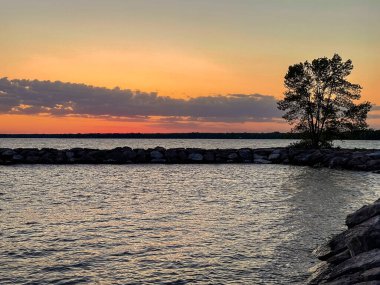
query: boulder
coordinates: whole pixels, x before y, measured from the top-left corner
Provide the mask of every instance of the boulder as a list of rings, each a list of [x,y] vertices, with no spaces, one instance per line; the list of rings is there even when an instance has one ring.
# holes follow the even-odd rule
[[[370,157],[370,159],[380,159],[380,151],[374,151],[376,152],[368,153],[367,156]]]
[[[203,155],[199,153],[190,153],[188,157],[189,160],[195,162],[201,162],[203,159]]]
[[[293,163],[303,165],[313,164],[313,159],[312,153],[306,152],[304,153],[300,153],[294,156],[292,160]]]
[[[24,158],[22,155],[16,154],[12,157],[13,162],[21,162]]]
[[[265,148],[261,149],[257,149],[253,150],[254,154],[255,155],[259,155],[264,157],[268,157],[275,149],[269,148]]]
[[[123,150],[122,155],[125,159],[125,160],[130,161],[134,161],[137,155],[136,154],[132,149],[128,149],[124,151]]]
[[[348,161],[346,165],[351,169],[363,169],[365,165],[365,161],[366,162],[363,158],[363,156],[356,156],[358,155],[354,156],[350,159]]]
[[[380,215],[380,199],[369,205],[366,205],[362,207],[353,213],[348,215],[346,218],[346,225],[347,225],[349,229],[377,215]]]
[[[269,155],[268,160],[273,161],[278,161],[280,159],[281,155],[280,153],[274,153],[273,151],[273,153]]]
[[[367,168],[371,170],[380,170],[380,159],[372,159],[366,162],[366,164]]]
[[[215,161],[218,163],[223,163],[227,162],[228,158],[228,155],[234,150],[226,149],[217,149],[215,153]]]
[[[2,157],[6,157],[10,158],[17,154],[14,150],[10,149],[6,149],[2,151],[1,154]]]
[[[165,152],[165,156],[168,162],[171,163],[177,163],[179,161],[177,151],[176,149],[167,149]]]
[[[213,151],[206,151],[204,154],[204,161],[210,163],[215,161],[215,155]]]
[[[184,149],[179,150],[177,152],[179,161],[183,163],[185,163],[187,160],[187,151]]]
[[[39,163],[40,161],[40,157],[32,154],[33,155],[29,155],[25,158],[25,162],[31,164]]]
[[[327,281],[333,281],[342,276],[346,274],[351,274],[356,272],[360,272],[364,273],[364,271],[371,269],[380,267],[380,247],[369,251],[364,252],[345,261],[335,267],[324,279]]]
[[[136,154],[135,162],[140,163],[145,163],[147,160],[147,155],[145,150],[143,149],[134,149],[134,151]]]
[[[123,150],[120,148],[116,149],[114,149],[107,151],[106,156],[106,160],[112,161],[110,162],[112,163],[124,163],[126,162],[126,158],[123,154]],[[78,159],[78,155],[76,155],[77,160]],[[79,158],[81,157],[79,154]],[[79,160],[80,162],[80,159]]]
[[[346,223],[349,229],[335,236],[326,244],[318,248],[315,252],[322,262],[313,268],[314,272],[307,284],[311,285],[322,284],[336,285],[363,284],[380,284],[380,214],[379,212],[380,198],[372,204],[364,206],[355,212],[347,216]]]
[[[259,164],[269,164],[272,162],[266,159],[254,159],[254,163]]]
[[[252,161],[252,153],[250,149],[244,148],[246,149],[240,149],[238,152],[239,156],[246,162],[247,161]]]
[[[331,239],[328,243],[317,248],[314,252],[320,260],[327,260],[333,256],[342,252],[348,249],[350,252],[351,256],[353,256],[367,250],[375,248],[380,246],[380,215],[368,219],[364,222],[349,229],[337,235]]]
[[[239,155],[237,153],[233,152],[231,154],[230,152],[227,156],[227,159],[232,161],[236,161],[239,157]]]
[[[166,159],[160,158],[162,159],[152,159],[151,162],[154,163],[166,163]]]
[[[339,156],[335,157],[333,157],[329,162],[329,168],[343,168],[345,165],[348,159],[348,158],[343,157]]]
[[[254,153],[253,155],[253,159],[255,160],[266,159],[267,161],[267,158],[269,157],[258,154]]]
[[[163,147],[158,146],[153,149],[162,153],[165,153],[166,149]]]
[[[75,154],[73,151],[66,151],[65,154],[68,159],[70,159],[74,158]]]
[[[159,160],[164,158],[164,156],[161,152],[157,150],[154,150],[150,152],[150,156],[152,159],[153,160]]]

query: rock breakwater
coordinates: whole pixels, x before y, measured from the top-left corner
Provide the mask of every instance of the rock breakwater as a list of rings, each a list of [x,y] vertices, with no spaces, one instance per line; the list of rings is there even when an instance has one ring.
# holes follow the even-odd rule
[[[312,285],[320,284],[337,285],[360,284],[365,285],[380,284],[380,198],[372,204],[364,206],[352,214],[347,216],[346,223],[348,229],[332,238],[327,244],[323,245],[316,249],[315,253],[322,262],[315,267],[313,275],[307,284]]]
[[[207,164],[238,163],[275,164],[286,164],[299,165],[368,171],[380,171],[380,150],[360,150],[338,149],[322,149],[318,150],[285,148],[269,148],[253,149],[249,148],[235,149],[211,149],[189,148],[173,148],[167,149],[160,147],[145,149],[134,149],[127,147],[120,147],[113,149],[105,150],[82,148],[75,148],[62,150],[47,148],[38,149],[34,148],[18,148],[14,149],[4,148],[0,148],[0,164],[4,165],[21,164],[117,164],[150,163],[182,164],[191,163]]]

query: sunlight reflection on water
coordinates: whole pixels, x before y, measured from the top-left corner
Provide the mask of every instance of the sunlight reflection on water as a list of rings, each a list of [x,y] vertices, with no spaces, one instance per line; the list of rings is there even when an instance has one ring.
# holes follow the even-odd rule
[[[315,261],[311,254],[312,249],[331,235],[343,229],[345,216],[363,204],[371,202],[380,196],[380,176],[376,174],[278,165],[73,165],[51,166],[36,165],[30,166],[0,167],[0,209],[1,223],[0,256],[0,284],[47,283],[70,283],[155,284],[301,284],[307,276],[307,270]]]

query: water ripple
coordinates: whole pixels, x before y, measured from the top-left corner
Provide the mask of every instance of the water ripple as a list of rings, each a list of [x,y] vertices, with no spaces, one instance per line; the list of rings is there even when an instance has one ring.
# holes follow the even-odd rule
[[[312,249],[331,235],[342,230],[345,215],[380,196],[380,176],[376,174],[278,165],[87,165],[79,166],[66,165],[60,166],[34,165],[36,166],[0,167],[1,178],[0,210],[1,225],[0,254],[0,284],[248,284],[303,284],[308,275],[307,268],[313,265]]]

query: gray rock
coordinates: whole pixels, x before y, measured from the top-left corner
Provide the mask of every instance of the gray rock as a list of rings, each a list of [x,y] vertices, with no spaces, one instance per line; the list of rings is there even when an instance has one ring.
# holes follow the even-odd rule
[[[162,153],[165,153],[166,149],[163,147],[158,146],[153,149]]]
[[[4,150],[1,154],[2,156],[7,157],[12,157],[17,154],[14,150],[10,149],[8,149]]]
[[[380,198],[372,204],[364,206],[352,214],[348,215],[346,219],[346,223],[349,229],[335,236],[326,244],[318,248],[315,253],[318,255],[318,258],[325,261],[316,266],[313,274],[307,284],[312,285],[323,284],[327,285],[376,284],[380,284],[380,215],[378,205],[380,205]]]
[[[137,156],[135,152],[131,149],[128,149],[124,151],[123,154],[124,158],[127,160],[134,160],[136,157]]]
[[[207,162],[214,162],[215,160],[215,155],[213,151],[206,151],[204,154],[204,160]]]
[[[346,225],[350,228],[363,222],[376,215],[380,215],[380,199],[379,199],[372,204],[363,206],[360,209],[353,213],[348,215],[346,218]]]
[[[315,269],[313,274],[306,284],[312,285],[321,284],[328,285],[340,285],[363,284],[367,284],[359,282],[370,282],[376,280],[380,280],[380,275],[379,258],[376,256],[379,255],[379,249],[375,249],[375,250],[363,253],[355,257],[349,259],[336,266],[326,263],[321,263],[314,267]]]
[[[335,267],[330,274],[327,275],[326,280],[328,281],[332,281],[337,278],[346,274],[362,271],[378,267],[380,267],[380,247],[369,251],[364,252],[345,261]]]
[[[309,278],[306,283],[309,285],[316,285],[321,283],[324,279],[331,271],[334,267],[334,266],[326,262],[320,262],[308,270],[311,272],[311,276]]]
[[[203,155],[199,153],[190,153],[188,157],[189,160],[199,162],[203,160]]]
[[[115,159],[106,159],[102,162],[104,163],[109,164],[116,164],[118,161]],[[75,159],[74,158],[70,158],[69,161],[71,162],[75,162]]]
[[[16,162],[22,161],[24,158],[22,155],[16,154],[14,156],[13,154],[12,160]]]
[[[166,159],[152,159],[151,162],[154,163],[166,163]]]
[[[253,158],[254,160],[267,159],[267,156],[262,155],[254,153]]]
[[[245,161],[251,161],[252,159],[252,153],[250,149],[240,149],[238,152],[239,156]]]
[[[183,150],[179,150],[177,153],[178,155],[178,159],[182,162],[186,162],[187,158],[187,154],[186,150],[182,149]]]
[[[362,154],[362,156],[356,155],[357,156],[353,156],[349,161],[348,159],[347,165],[349,168],[356,169],[362,169],[368,159],[366,160]]]
[[[311,163],[311,161],[312,153],[301,153],[293,157],[293,161],[294,163],[303,165],[306,164]]]
[[[254,163],[259,164],[269,164],[272,162],[266,159],[254,159]]]
[[[39,163],[40,159],[39,156],[33,155],[28,155],[25,159],[26,162],[29,163],[33,164],[35,163]]]
[[[237,153],[229,153],[227,157],[228,159],[234,161],[239,157]]]
[[[72,159],[75,155],[75,153],[71,151],[66,151],[65,154],[68,159]]]
[[[372,159],[368,161],[367,160],[366,164],[369,169],[374,170],[380,170],[380,159]]]
[[[144,149],[134,149],[134,151],[136,154],[135,162],[136,161],[138,163],[143,163],[147,162],[147,155]]]
[[[174,149],[168,149],[167,151],[166,149],[165,156],[169,163],[175,163],[179,161],[177,151]]]
[[[368,219],[364,222],[349,229],[337,235],[331,239],[328,243],[317,248],[314,252],[320,260],[327,260],[333,256],[342,252],[347,249],[350,251],[351,257],[360,253],[380,246],[380,215]]]
[[[161,152],[157,150],[154,150],[150,152],[150,158],[151,156],[152,160],[156,160],[163,159],[164,157],[164,156]]]
[[[347,249],[343,251],[335,255],[334,255],[328,259],[327,260],[328,263],[331,264],[338,264],[352,257],[351,256],[349,249]]]
[[[280,159],[281,155],[280,153],[274,153],[273,151],[273,153],[269,155],[268,159],[271,161],[276,161]]]
[[[360,275],[366,280],[380,280],[380,267],[375,267],[377,268],[373,268],[365,271]]]
[[[372,159],[380,159],[380,151],[376,151],[368,154],[366,155]]]
[[[334,157],[330,160],[329,164],[329,168],[342,168],[345,164],[347,162],[348,158],[342,157],[338,156],[340,157]]]

